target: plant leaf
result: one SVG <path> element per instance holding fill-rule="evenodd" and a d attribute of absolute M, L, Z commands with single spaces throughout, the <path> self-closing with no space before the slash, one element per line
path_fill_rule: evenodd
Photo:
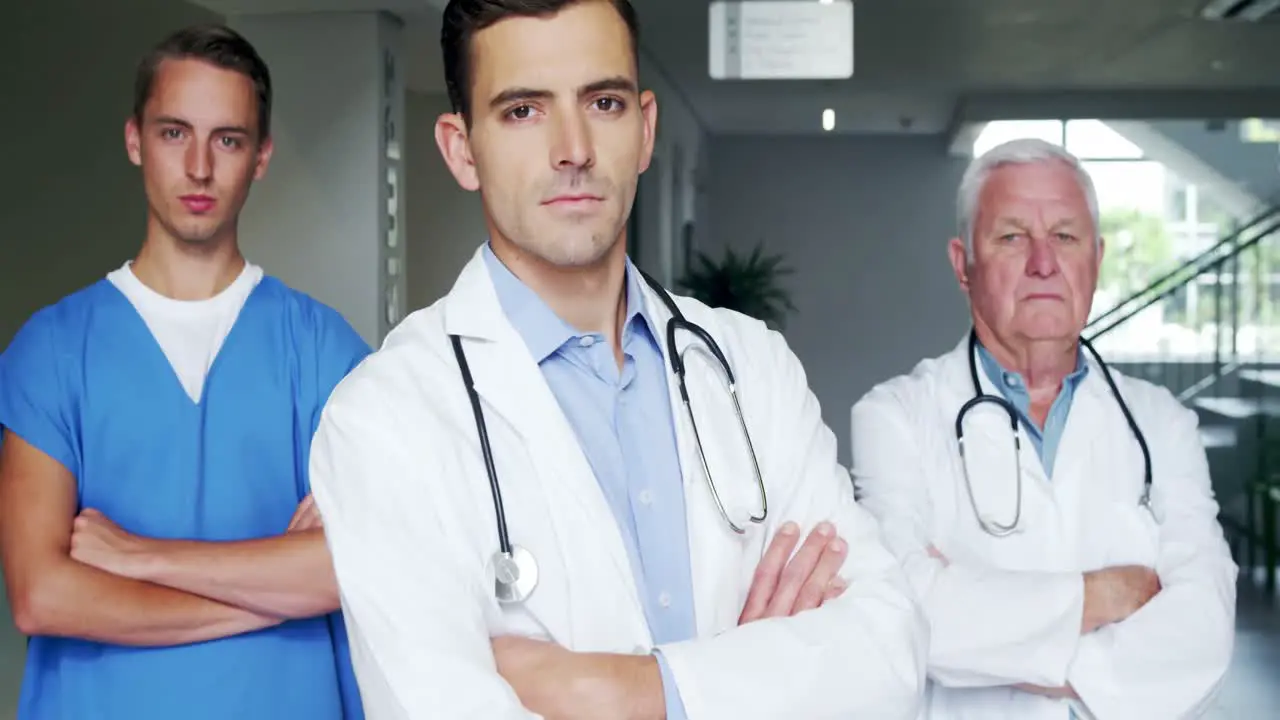
<path fill-rule="evenodd" d="M 730 309 L 756 318 L 774 326 L 782 325 L 788 312 L 795 312 L 796 308 L 787 289 L 780 284 L 780 279 L 793 273 L 794 269 L 783 264 L 783 255 L 764 255 L 763 243 L 759 243 L 744 255 L 728 247 L 719 261 L 700 251 L 696 254 L 694 267 L 689 269 L 680 283 L 692 296 L 710 306 Z"/>

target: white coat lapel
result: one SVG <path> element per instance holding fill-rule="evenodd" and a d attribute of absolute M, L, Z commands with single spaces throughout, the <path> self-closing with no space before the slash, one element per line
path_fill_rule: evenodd
<path fill-rule="evenodd" d="M 517 483 L 537 483 L 539 488 L 519 494 L 544 498 L 550 523 L 509 524 L 512 542 L 527 546 L 539 559 L 541 583 L 527 604 L 535 614 L 565 628 L 573 628 L 572 646 L 580 650 L 589 649 L 602 638 L 619 638 L 619 618 L 631 618 L 631 636 L 637 644 L 649 636 L 621 533 L 578 440 L 523 340 L 503 314 L 482 256 L 478 253 L 464 270 L 448 298 L 446 332 L 461 336 L 476 388 L 484 404 L 488 425 L 505 422 L 520 436 L 533 466 L 526 472 L 499 478 L 508 488 Z M 610 609 L 606 613 L 588 612 L 579 607 L 584 601 Z M 557 583 L 557 570 L 562 571 L 563 583 Z"/>
<path fill-rule="evenodd" d="M 985 402 L 974 407 L 967 413 L 964 421 L 965 457 L 970 469 L 970 478 L 978 505 L 995 520 L 1003 524 L 1012 522 L 1016 508 L 1014 445 L 1015 431 L 1018 444 L 1017 461 L 1020 465 L 1023 479 L 1023 520 L 1025 520 L 1028 494 L 1050 492 L 1044 467 L 1022 421 L 1016 422 L 1016 430 L 1007 412 L 995 402 Z M 958 360 L 951 369 L 954 387 L 963 388 L 956 406 L 956 411 L 974 395 L 967 335 L 958 350 Z M 987 374 L 978 357 L 972 357 L 982 393 L 1004 399 L 1003 394 Z"/>
<path fill-rule="evenodd" d="M 964 461 L 953 439 L 954 515 L 950 520 L 949 551 L 960 561 L 973 560 L 1008 569 L 1027 569 L 1043 566 L 1046 556 L 1057 557 L 1061 530 L 1054 494 L 1034 446 L 1021 422 L 1017 430 L 1021 476 L 1021 504 L 1018 503 L 1018 470 L 1013 452 L 1013 431 L 1008 414 L 994 402 L 985 402 L 966 416 L 964 427 Z M 974 394 L 967 336 L 948 357 L 943 378 L 948 400 L 943 406 L 944 419 L 953 438 L 956 413 Z M 1010 525 L 1017 516 L 1018 528 L 1012 535 L 997 537 L 984 531 L 977 521 L 975 513 L 1003 525 Z M 999 390 L 987 375 L 980 361 L 975 358 L 978 380 L 983 393 L 1002 397 Z M 968 485 L 965 479 L 966 464 L 968 468 Z"/>
<path fill-rule="evenodd" d="M 762 544 L 763 531 L 759 525 L 746 522 L 747 515 L 758 512 L 758 500 L 749 459 L 718 362 L 689 331 L 676 332 L 676 352 L 685 352 L 686 382 L 707 461 L 726 509 L 739 525 L 746 523 L 748 532 L 741 536 L 729 529 L 716 504 L 697 447 L 694 429 L 679 389 L 679 380 L 671 368 L 671 349 L 667 342 L 667 327 L 672 315 L 660 296 L 645 285 L 647 316 L 653 320 L 664 357 L 673 422 L 676 432 L 683 483 L 697 626 L 700 635 L 712 635 L 736 625 L 746 593 L 746 582 L 755 563 L 744 572 L 745 547 Z M 724 354 L 731 355 L 723 340 L 716 338 Z M 715 337 L 715 328 L 707 328 L 708 333 Z"/>
<path fill-rule="evenodd" d="M 1090 359 L 1088 373 L 1075 391 L 1055 457 L 1054 485 L 1064 506 L 1064 513 L 1069 517 L 1078 517 L 1089 501 L 1089 496 L 1096 493 L 1098 482 L 1106 482 L 1115 474 L 1115 468 L 1102 468 L 1095 465 L 1091 459 L 1103 454 L 1098 452 L 1099 446 L 1110 447 L 1109 439 L 1102 436 L 1127 427 L 1099 366 Z"/>
<path fill-rule="evenodd" d="M 1088 450 L 1098 433 L 1114 425 L 1106 415 L 1106 404 L 1110 399 L 1110 392 L 1098 366 L 1090 362 L 1087 375 L 1075 390 L 1055 459 L 1055 476 L 1060 474 L 1065 478 L 1071 477 L 1081 469 L 1081 464 L 1090 454 Z"/>

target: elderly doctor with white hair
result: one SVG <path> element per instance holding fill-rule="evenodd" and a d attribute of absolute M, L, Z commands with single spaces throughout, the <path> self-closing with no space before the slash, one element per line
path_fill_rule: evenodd
<path fill-rule="evenodd" d="M 959 233 L 947 248 L 957 278 L 971 305 L 972 327 L 954 349 L 872 389 L 852 409 L 853 474 L 860 498 L 882 524 L 888 545 L 904 565 L 931 622 L 926 717 L 954 719 L 1182 718 L 1202 716 L 1222 683 L 1233 648 L 1236 567 L 1223 539 L 1195 415 L 1164 389 L 1110 369 L 1082 338 L 1104 252 L 1094 187 L 1077 160 L 1059 147 L 1038 140 L 1019 140 L 1000 145 L 971 163 L 959 190 Z"/>

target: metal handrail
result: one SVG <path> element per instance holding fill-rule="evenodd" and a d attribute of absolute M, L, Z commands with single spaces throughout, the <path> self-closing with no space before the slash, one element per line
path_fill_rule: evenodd
<path fill-rule="evenodd" d="M 1276 218 L 1267 228 L 1243 243 L 1238 244 L 1229 252 L 1209 262 L 1184 279 L 1167 287 L 1159 293 L 1149 298 L 1140 305 L 1094 333 L 1089 338 L 1092 343 L 1100 337 L 1156 303 L 1168 297 L 1210 269 L 1218 268 L 1244 251 L 1254 246 L 1280 229 L 1280 218 Z M 1204 258 L 1203 253 L 1195 259 Z M 1086 325 L 1086 329 L 1097 322 Z M 1184 264 L 1184 268 L 1189 266 Z"/>
<path fill-rule="evenodd" d="M 1280 215 L 1280 205 L 1274 205 L 1246 221 L 1209 248 L 1194 257 L 1187 260 L 1174 269 L 1159 277 L 1140 290 L 1135 292 L 1086 324 L 1085 329 L 1101 324 L 1105 320 L 1118 312 L 1127 305 L 1146 295 L 1189 268 L 1198 264 L 1205 258 L 1215 253 L 1224 246 L 1234 243 L 1241 235 L 1272 218 Z M 1204 272 L 1203 268 L 1174 287 L 1180 287 Z M 1277 224 L 1272 224 L 1264 235 L 1275 230 Z M 1144 309 L 1151 303 L 1147 303 L 1140 309 Z"/>

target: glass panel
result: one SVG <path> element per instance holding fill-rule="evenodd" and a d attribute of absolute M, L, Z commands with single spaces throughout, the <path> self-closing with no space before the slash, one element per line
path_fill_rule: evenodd
<path fill-rule="evenodd" d="M 1272 119 L 1254 118 L 1246 118 L 1241 121 L 1239 127 L 1240 138 L 1243 143 L 1280 143 L 1280 121 Z"/>
<path fill-rule="evenodd" d="M 1100 212 L 1110 209 L 1132 209 L 1155 215 L 1163 219 L 1167 217 L 1166 210 L 1169 197 L 1166 190 L 1168 173 L 1162 164 L 1146 160 L 1120 161 L 1082 162 L 1093 181 L 1098 199 Z"/>
<path fill-rule="evenodd" d="M 1025 138 L 1038 138 L 1058 145 L 1062 145 L 1063 133 L 1063 123 L 1059 120 L 1008 120 L 1004 121 L 993 121 L 986 124 L 975 141 L 973 151 L 975 156 L 983 154 L 995 146 L 1014 139 Z"/>
<path fill-rule="evenodd" d="M 1099 120 L 1089 119 L 1067 120 L 1065 131 L 1066 135 L 1066 148 L 1082 159 L 1140 159 L 1144 156 L 1141 149 Z"/>
<path fill-rule="evenodd" d="M 1186 221 L 1189 217 L 1189 207 L 1188 198 L 1190 187 L 1184 183 L 1179 183 L 1175 182 L 1170 197 L 1170 208 L 1169 219 L 1172 221 Z"/>

